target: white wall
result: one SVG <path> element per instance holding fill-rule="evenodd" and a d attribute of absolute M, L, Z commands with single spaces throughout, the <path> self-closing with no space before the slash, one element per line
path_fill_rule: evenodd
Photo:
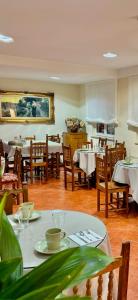
<path fill-rule="evenodd" d="M 125 141 L 128 153 L 131 155 L 137 156 L 138 158 L 138 145 L 135 145 L 135 141 L 136 143 L 137 141 L 138 128 L 130 126 L 127 125 L 127 123 L 129 112 L 128 114 L 129 106 L 128 102 L 129 98 L 129 88 L 128 84 L 129 82 L 128 77 L 126 78 L 122 78 L 118 80 L 118 84 L 117 101 L 117 111 L 118 119 L 119 123 L 117 128 L 116 129 L 116 138 L 120 141 Z"/>
<path fill-rule="evenodd" d="M 136 141 L 138 144 L 138 128 L 130 126 L 127 125 L 128 116 L 129 104 L 128 106 L 129 92 L 128 85 L 129 81 L 127 76 L 127 78 L 124 78 L 118 79 L 117 84 L 117 115 L 118 125 L 116 128 L 115 139 L 116 139 L 121 142 L 121 141 L 125 141 L 128 154 L 133 155 L 138 157 L 138 145 L 135 145 Z M 85 121 L 86 117 L 86 102 L 85 85 L 82 85 L 80 89 L 80 112 L 81 116 Z M 87 127 L 88 136 L 90 137 L 96 133 L 96 127 L 91 124 L 88 124 Z M 100 106 L 99 109 L 100 111 Z"/>
<path fill-rule="evenodd" d="M 16 136 L 20 135 L 25 136 L 35 134 L 38 139 L 44 137 L 46 133 L 50 134 L 54 134 L 58 133 L 61 135 L 63 131 L 66 131 L 65 118 L 79 116 L 80 98 L 80 89 L 79 85 L 60 84 L 56 83 L 46 82 L 31 80 L 6 79 L 5 79 L 0 79 L 0 90 L 18 91 L 39 92 L 54 92 L 55 96 L 55 124 L 50 125 L 46 124 L 8 124 L 0 123 L 0 138 L 5 138 L 12 140 Z"/>

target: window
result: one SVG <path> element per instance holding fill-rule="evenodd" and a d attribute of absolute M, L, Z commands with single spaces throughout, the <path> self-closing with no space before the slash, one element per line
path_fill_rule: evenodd
<path fill-rule="evenodd" d="M 107 124 L 101 123 L 97 123 L 96 126 L 96 132 L 99 136 L 99 134 L 106 135 L 111 135 L 111 136 L 115 135 L 115 125 L 113 124 Z"/>
<path fill-rule="evenodd" d="M 98 133 L 103 133 L 104 135 L 104 124 L 102 123 L 98 123 L 96 124 L 97 132 Z"/>

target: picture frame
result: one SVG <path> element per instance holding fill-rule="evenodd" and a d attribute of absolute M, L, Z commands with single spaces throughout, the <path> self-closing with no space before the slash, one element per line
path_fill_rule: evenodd
<path fill-rule="evenodd" d="M 41 93 L 29 92 L 7 91 L 0 91 L 0 122 L 17 123 L 40 123 L 53 124 L 55 123 L 54 102 L 54 93 Z"/>

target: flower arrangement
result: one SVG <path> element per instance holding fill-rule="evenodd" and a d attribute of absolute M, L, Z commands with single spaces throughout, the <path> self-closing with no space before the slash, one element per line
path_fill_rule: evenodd
<path fill-rule="evenodd" d="M 74 118 L 67 118 L 65 121 L 67 128 L 68 131 L 71 132 L 85 131 L 86 127 L 85 126 L 85 122 L 77 118 L 73 117 Z"/>

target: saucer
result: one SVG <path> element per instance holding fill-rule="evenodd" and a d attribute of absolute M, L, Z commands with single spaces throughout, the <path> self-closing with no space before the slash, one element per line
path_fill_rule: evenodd
<path fill-rule="evenodd" d="M 69 244 L 70 244 L 69 240 L 66 238 L 62 240 L 61 241 L 60 248 L 55 250 L 50 250 L 47 248 L 47 244 L 46 240 L 42 240 L 37 242 L 35 245 L 35 250 L 40 253 L 43 254 L 54 254 L 66 249 L 69 248 Z"/>
<path fill-rule="evenodd" d="M 33 210 L 32 215 L 29 219 L 29 221 L 32 221 L 38 219 L 40 217 L 40 213 L 36 211 L 34 211 Z M 14 216 L 13 216 L 16 221 L 18 221 L 18 218 L 19 220 L 18 214 L 14 214 Z M 21 218 L 22 221 L 25 221 L 27 219 L 25 218 Z"/>
<path fill-rule="evenodd" d="M 124 165 L 132 165 L 134 163 L 130 162 L 123 162 Z"/>

